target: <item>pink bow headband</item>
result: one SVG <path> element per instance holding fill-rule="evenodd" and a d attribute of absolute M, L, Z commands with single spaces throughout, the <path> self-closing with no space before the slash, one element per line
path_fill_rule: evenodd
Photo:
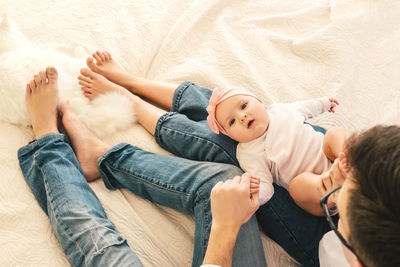
<path fill-rule="evenodd" d="M 250 92 L 247 91 L 243 89 L 237 88 L 228 89 L 222 90 L 217 88 L 213 90 L 211 97 L 209 101 L 209 105 L 206 109 L 208 113 L 207 120 L 209 126 L 214 133 L 219 134 L 219 132 L 224 133 L 222 134 L 228 135 L 227 134 L 223 128 L 218 122 L 216 118 L 216 113 L 215 115 L 217 105 L 227 99 L 233 96 L 238 95 L 245 95 L 254 97 L 262 103 L 262 101 L 256 96 Z"/>

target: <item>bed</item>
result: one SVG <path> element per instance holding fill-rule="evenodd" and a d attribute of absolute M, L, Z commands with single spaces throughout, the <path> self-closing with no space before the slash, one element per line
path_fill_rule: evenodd
<path fill-rule="evenodd" d="M 327 128 L 335 125 L 345 127 L 350 132 L 367 128 L 377 123 L 398 124 L 400 116 L 400 2 L 371 0 L 283 0 L 260 1 L 216 0 L 189 1 L 185 0 L 154 1 L 136 0 L 39 1 L 0 0 L 0 18 L 10 18 L 32 44 L 57 48 L 67 55 L 75 53 L 77 47 L 86 54 L 96 50 L 108 50 L 129 72 L 151 79 L 175 82 L 189 80 L 210 88 L 237 86 L 246 88 L 260 96 L 267 105 L 276 102 L 289 102 L 328 95 L 337 98 L 340 104 L 335 114 L 323 114 L 311 122 Z M 48 219 L 37 203 L 24 180 L 17 159 L 17 149 L 33 139 L 32 128 L 2 119 L 0 123 L 0 266 L 70 266 L 50 226 Z M 193 249 L 194 223 L 192 217 L 148 202 L 125 190 L 108 191 L 101 180 L 90 184 L 118 231 L 126 238 L 145 266 L 190 266 Z M 156 153 L 167 154 L 140 125 L 130 122 L 113 134 L 102 135 L 102 139 L 112 144 L 128 142 Z M 277 244 L 266 236 L 262 235 L 268 266 L 298 266 Z M 10 82 L 3 74 L 0 87 Z M 0 49 L 5 37 L 0 35 Z M 3 97 L 9 93 L 2 91 Z"/>

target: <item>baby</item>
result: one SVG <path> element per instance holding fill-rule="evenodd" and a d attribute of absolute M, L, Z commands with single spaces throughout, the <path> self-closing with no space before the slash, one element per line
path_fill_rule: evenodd
<path fill-rule="evenodd" d="M 333 162 L 342 150 L 345 137 L 345 129 L 334 127 L 328 130 L 325 135 L 316 131 L 304 121 L 325 112 L 334 112 L 334 108 L 339 104 L 336 99 L 325 97 L 313 100 L 284 104 L 273 104 L 267 108 L 259 98 L 250 92 L 239 89 L 232 89 L 224 90 L 214 89 L 207 110 L 209 114 L 207 120 L 212 132 L 224 134 L 239 142 L 237 149 L 237 158 L 242 169 L 251 175 L 261 179 L 259 196 L 261 205 L 267 202 L 274 194 L 273 182 L 288 189 L 295 202 L 304 209 L 316 215 L 320 215 L 319 199 L 323 196 L 317 190 L 322 173 L 328 172 Z"/>

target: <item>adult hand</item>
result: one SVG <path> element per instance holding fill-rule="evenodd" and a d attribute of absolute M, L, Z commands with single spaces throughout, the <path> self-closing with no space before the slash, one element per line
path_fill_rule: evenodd
<path fill-rule="evenodd" d="M 215 185 L 211 192 L 211 209 L 213 218 L 209 241 L 203 264 L 210 264 L 227 267 L 232 266 L 232 257 L 237 235 L 240 229 L 241 225 L 248 221 L 250 218 L 259 207 L 259 197 L 258 195 L 260 179 L 252 177 L 246 173 L 241 176 L 237 176 L 230 180 L 224 182 L 220 182 Z"/>
<path fill-rule="evenodd" d="M 232 179 L 222 182 L 217 183 L 212 190 L 211 195 L 211 208 L 213 219 L 213 227 L 221 227 L 233 229 L 239 229 L 241 225 L 247 222 L 259 207 L 259 203 L 258 190 L 254 190 L 251 194 L 250 180 L 252 179 L 248 173 L 246 173 L 241 176 L 237 176 Z"/>

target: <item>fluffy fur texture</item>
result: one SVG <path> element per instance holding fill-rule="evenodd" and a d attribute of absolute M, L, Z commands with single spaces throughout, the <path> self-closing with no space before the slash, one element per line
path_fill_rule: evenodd
<path fill-rule="evenodd" d="M 75 58 L 63 53 L 61 46 L 58 50 L 52 47 L 40 46 L 33 46 L 13 22 L 9 18 L 4 17 L 0 25 L 0 36 L 5 36 L 0 43 L 0 93 L 2 96 L 0 99 L 0 120 L 19 125 L 30 126 L 25 103 L 25 86 L 28 81 L 32 79 L 33 75 L 44 69 L 49 65 L 55 66 L 58 70 L 59 76 L 60 101 L 69 101 L 71 107 L 83 122 L 95 133 L 99 136 L 109 135 L 116 132 L 118 129 L 122 129 L 134 122 L 133 104 L 128 99 L 117 93 L 102 95 L 91 102 L 83 96 L 82 92 L 79 87 L 77 78 L 80 68 L 84 67 L 86 54 L 82 47 L 77 47 L 74 52 Z"/>

